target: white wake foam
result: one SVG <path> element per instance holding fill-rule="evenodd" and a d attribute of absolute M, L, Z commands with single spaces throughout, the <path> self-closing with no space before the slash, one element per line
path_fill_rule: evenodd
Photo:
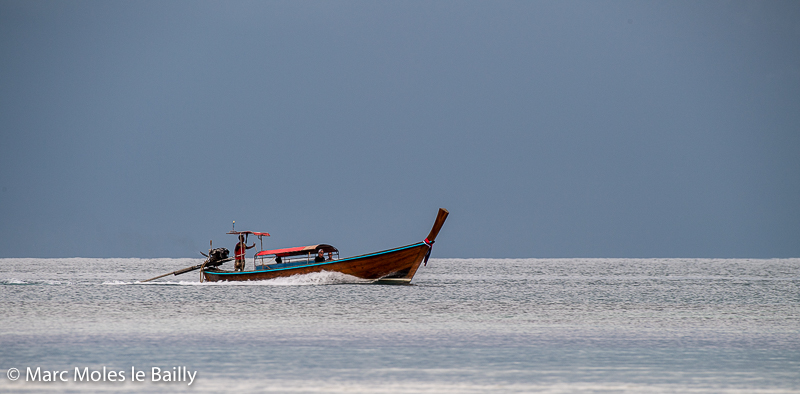
<path fill-rule="evenodd" d="M 49 285 L 56 285 L 68 284 L 72 283 L 67 281 L 47 280 L 24 280 L 13 278 L 5 278 L 0 280 L 0 285 L 38 285 L 42 284 Z"/>
<path fill-rule="evenodd" d="M 288 277 L 283 277 L 266 280 L 250 281 L 201 282 L 197 281 L 156 281 L 143 283 L 141 282 L 131 282 L 115 281 L 105 282 L 102 284 L 113 285 L 138 284 L 145 285 L 170 285 L 193 286 L 294 286 L 317 285 L 348 284 L 360 284 L 371 283 L 374 281 L 359 278 L 354 276 L 332 271 L 322 271 L 313 273 L 293 275 Z"/>

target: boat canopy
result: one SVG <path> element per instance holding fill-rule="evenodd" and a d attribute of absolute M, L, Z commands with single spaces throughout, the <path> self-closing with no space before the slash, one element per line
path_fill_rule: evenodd
<path fill-rule="evenodd" d="M 242 234 L 249 235 L 251 234 L 259 237 L 264 236 L 270 236 L 270 234 L 265 232 L 242 231 L 241 231 L 230 231 L 226 234 Z"/>
<path fill-rule="evenodd" d="M 262 257 L 272 255 L 279 257 L 306 255 L 310 253 L 317 253 L 318 250 L 322 249 L 324 253 L 332 252 L 333 253 L 338 253 L 338 249 L 328 244 L 320 244 L 316 245 L 307 246 L 268 250 L 263 250 L 257 253 L 254 257 Z"/>

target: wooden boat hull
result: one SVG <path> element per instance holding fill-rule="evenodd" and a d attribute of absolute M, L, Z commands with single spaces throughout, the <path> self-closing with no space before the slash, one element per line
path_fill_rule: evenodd
<path fill-rule="evenodd" d="M 409 283 L 412 279 L 420 265 L 430 251 L 435 240 L 449 213 L 446 209 L 440 208 L 433 226 L 425 241 L 393 249 L 363 255 L 317 263 L 311 262 L 300 265 L 296 263 L 270 266 L 266 269 L 240 272 L 219 270 L 215 268 L 203 268 L 202 273 L 205 280 L 214 282 L 221 281 L 257 281 L 325 271 L 338 272 L 362 279 L 371 280 L 381 283 L 402 284 Z"/>
<path fill-rule="evenodd" d="M 405 284 L 410 282 L 430 248 L 428 244 L 421 242 L 419 243 L 374 253 L 318 263 L 310 262 L 305 265 L 240 272 L 226 271 L 215 269 L 203 269 L 204 280 L 215 282 L 220 281 L 257 281 L 325 271 L 339 272 L 362 279 L 371 280 L 389 284 L 393 283 Z"/>

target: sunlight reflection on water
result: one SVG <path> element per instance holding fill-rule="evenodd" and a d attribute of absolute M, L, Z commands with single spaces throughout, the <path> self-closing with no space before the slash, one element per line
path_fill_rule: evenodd
<path fill-rule="evenodd" d="M 198 275 L 189 274 L 142 284 L 137 281 L 198 263 L 196 259 L 1 259 L 0 290 L 6 305 L 0 327 L 0 368 L 39 366 L 46 368 L 159 366 L 185 365 L 199 372 L 193 391 L 332 392 L 680 392 L 799 392 L 800 380 L 800 259 L 752 260 L 672 259 L 435 259 L 420 270 L 411 286 L 366 285 L 354 278 L 328 273 L 243 284 L 199 283 Z M 183 390 L 183 386 L 158 384 L 77 386 L 59 382 L 44 385 L 1 379 L 0 391 L 128 390 L 133 391 Z"/>

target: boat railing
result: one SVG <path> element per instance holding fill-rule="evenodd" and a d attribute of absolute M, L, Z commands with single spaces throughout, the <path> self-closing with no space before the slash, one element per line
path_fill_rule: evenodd
<path fill-rule="evenodd" d="M 279 262 L 276 260 L 278 256 L 273 255 L 257 256 L 254 263 L 256 269 L 264 269 L 285 267 L 288 266 L 313 263 L 316 255 L 312 252 L 303 255 L 285 256 L 281 257 Z M 339 250 L 328 253 L 325 253 L 325 262 L 330 261 L 339 260 Z"/>

